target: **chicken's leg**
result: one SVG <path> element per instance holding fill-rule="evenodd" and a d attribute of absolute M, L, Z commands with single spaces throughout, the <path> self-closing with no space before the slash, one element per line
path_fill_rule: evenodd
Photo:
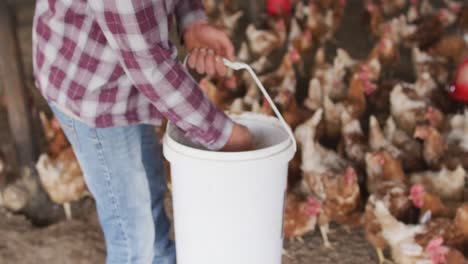
<path fill-rule="evenodd" d="M 297 236 L 296 239 L 299 243 L 304 244 L 305 243 L 302 237 L 301 236 Z"/>
<path fill-rule="evenodd" d="M 291 259 L 295 259 L 294 258 L 287 250 L 283 248 L 282 252 L 282 256 L 283 255 Z"/>
<path fill-rule="evenodd" d="M 393 262 L 385 258 L 384 253 L 383 255 L 383 250 L 380 248 L 375 248 L 379 261 L 379 264 L 393 264 Z"/>
<path fill-rule="evenodd" d="M 328 236 L 329 225 L 327 224 L 323 224 L 325 225 L 320 225 L 319 227 L 322 238 L 324 242 L 324 247 L 328 249 L 332 249 L 333 247 L 329 241 Z"/>
<path fill-rule="evenodd" d="M 72 220 L 72 213 L 70 203 L 64 203 L 63 205 L 65 213 L 67 220 Z"/>

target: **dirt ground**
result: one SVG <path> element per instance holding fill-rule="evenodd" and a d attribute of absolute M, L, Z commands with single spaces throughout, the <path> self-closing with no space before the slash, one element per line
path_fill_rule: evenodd
<path fill-rule="evenodd" d="M 20 264 L 38 263 L 57 264 L 104 263 L 105 257 L 105 247 L 101 230 L 98 223 L 93 200 L 88 198 L 72 205 L 75 218 L 71 221 L 65 221 L 43 228 L 34 227 L 24 216 L 11 214 L 0 207 L 0 264 Z M 336 264 L 378 263 L 373 248 L 365 241 L 362 229 L 356 229 L 349 232 L 337 226 L 333 226 L 329 238 L 336 249 L 330 250 L 322 248 L 322 241 L 318 230 L 304 237 L 304 241 L 285 241 L 285 248 L 288 254 L 283 257 L 283 264 L 331 263 Z M 354 58 L 362 58 L 367 54 L 372 44 L 365 28 L 361 23 L 362 4 L 360 0 L 349 1 L 342 27 L 336 36 L 336 42 L 329 46 L 332 51 L 336 47 L 344 47 Z M 24 0 L 18 2 L 18 32 L 28 88 L 34 90 L 33 85 L 31 59 L 31 39 L 30 35 L 33 10 L 33 2 Z M 6 154 L 11 147 L 11 141 L 7 129 L 6 115 L 0 108 L 0 147 Z M 410 79 L 411 66 L 407 55 L 403 54 L 402 62 L 397 74 L 403 78 Z M 44 106 L 44 102 L 39 99 L 37 93 L 33 92 L 37 104 Z M 306 89 L 298 90 L 300 98 L 305 95 Z M 309 80 L 299 80 L 299 85 L 305 85 Z M 167 201 L 168 210 L 170 211 L 170 199 L 168 196 Z"/>
<path fill-rule="evenodd" d="M 90 197 L 73 205 L 74 220 L 65 221 L 43 228 L 33 227 L 30 222 L 21 215 L 14 215 L 0 208 L 0 264 L 35 264 L 39 263 L 56 264 L 79 264 L 104 263 L 105 257 L 105 246 L 95 211 L 94 202 Z M 321 237 L 318 230 L 304 237 L 304 241 L 285 241 L 284 245 L 287 252 L 283 257 L 283 264 L 296 264 L 317 263 L 326 264 L 330 263 L 338 264 L 377 263 L 374 252 L 363 237 L 362 230 L 353 230 L 349 233 L 341 227 L 333 226 L 329 237 L 334 247 L 332 250 L 323 248 Z M 169 216 L 172 220 L 171 203 L 169 194 L 166 199 L 166 205 Z"/>

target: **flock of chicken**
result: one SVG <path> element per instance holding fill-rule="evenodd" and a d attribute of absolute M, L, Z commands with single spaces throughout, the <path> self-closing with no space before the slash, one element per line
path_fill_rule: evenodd
<path fill-rule="evenodd" d="M 346 7 L 345 0 L 311 0 L 307 3 L 302 1 L 266 0 L 266 14 L 253 24 L 249 24 L 241 37 L 237 59 L 251 64 L 270 93 L 285 119 L 294 130 L 299 146 L 298 154 L 290 164 L 289 175 L 289 190 L 286 201 L 284 232 L 286 237 L 299 238 L 318 226 L 326 247 L 333 247 L 327 236 L 330 221 L 350 227 L 362 226 L 365 230 L 366 238 L 376 249 L 381 264 L 386 262 L 383 251 L 388 248 L 394 262 L 403 264 L 420 263 L 466 263 L 468 255 L 468 202 L 465 192 L 468 164 L 468 108 L 452 100 L 445 90 L 454 74 L 454 68 L 468 57 L 468 6 L 460 2 L 446 0 L 443 8 L 435 8 L 429 1 L 383 0 L 365 0 L 363 9 L 370 33 L 376 44 L 366 58 L 359 60 L 353 58 L 343 49 L 337 49 L 333 61 L 327 61 L 326 44 L 335 41 L 334 36 L 340 26 Z M 271 109 L 247 74 L 235 72 L 227 78 L 202 78 L 200 85 L 210 99 L 220 107 L 234 113 L 249 111 L 272 115 Z M 243 14 L 229 1 L 217 4 L 212 0 L 206 0 L 205 5 L 213 23 L 225 28 L 232 37 L 238 31 Z M 402 51 L 410 51 L 416 82 L 410 83 L 399 79 L 393 72 L 399 65 Z M 308 89 L 308 96 L 301 102 L 295 94 L 298 89 Z M 310 78 L 308 88 L 298 86 L 298 78 Z M 315 58 L 310 72 L 305 65 L 308 54 Z M 273 65 L 274 57 L 284 53 L 280 65 Z"/>
<path fill-rule="evenodd" d="M 367 240 L 376 248 L 380 263 L 386 262 L 383 251 L 388 248 L 394 262 L 403 264 L 422 263 L 467 263 L 468 251 L 468 204 L 465 192 L 468 164 L 468 108 L 451 100 L 443 89 L 452 77 L 455 66 L 468 56 L 468 6 L 454 1 L 446 0 L 444 8 L 434 8 L 428 0 L 363 0 L 366 20 L 375 45 L 369 55 L 361 60 L 354 59 L 343 49 L 337 49 L 333 61 L 327 61 L 325 45 L 335 41 L 334 36 L 340 26 L 346 7 L 346 0 L 311 0 L 307 3 L 301 1 L 267 0 L 267 15 L 261 15 L 260 23 L 248 25 L 244 31 L 240 30 L 244 13 L 228 0 L 218 3 L 213 0 L 204 0 L 204 6 L 213 23 L 225 29 L 232 38 L 241 39 L 236 59 L 249 63 L 258 74 L 297 137 L 299 151 L 290 164 L 284 227 L 285 236 L 299 239 L 318 225 L 325 247 L 332 248 L 333 243 L 328 240 L 329 223 L 334 222 L 350 227 L 364 227 Z M 87 195 L 82 175 L 71 148 L 57 122 L 41 115 L 49 145 L 47 153 L 43 154 L 36 165 L 43 185 L 54 201 L 65 205 L 67 216 L 72 217 L 68 203 Z M 199 86 L 216 105 L 235 114 L 249 111 L 272 115 L 271 107 L 262 97 L 253 80 L 244 72 L 233 72 L 227 77 L 203 77 Z M 411 51 L 415 83 L 405 82 L 392 74 L 404 49 Z M 301 103 L 297 100 L 296 89 L 308 89 L 308 95 Z M 298 77 L 310 78 L 308 87 L 298 87 Z M 309 55 L 314 58 L 310 72 L 304 59 Z M 275 57 L 284 53 L 278 66 L 273 63 Z"/>

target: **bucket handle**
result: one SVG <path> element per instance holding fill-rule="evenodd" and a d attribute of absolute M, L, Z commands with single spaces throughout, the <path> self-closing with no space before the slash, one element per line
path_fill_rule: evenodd
<path fill-rule="evenodd" d="M 264 96 L 267 100 L 275 114 L 280 121 L 283 126 L 286 130 L 293 143 L 294 152 L 298 151 L 297 150 L 297 143 L 294 135 L 290 127 L 284 119 L 266 90 L 251 67 L 248 64 L 240 62 L 233 62 L 223 57 L 223 64 L 227 67 L 237 71 L 238 70 L 247 70 L 252 77 Z M 185 68 L 187 63 L 188 58 L 188 54 L 184 59 L 183 64 Z"/>

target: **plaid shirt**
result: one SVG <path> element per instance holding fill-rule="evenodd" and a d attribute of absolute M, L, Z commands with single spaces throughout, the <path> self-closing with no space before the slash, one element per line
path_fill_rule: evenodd
<path fill-rule="evenodd" d="M 205 18 L 203 7 L 199 0 L 37 0 L 33 30 L 33 55 L 36 84 L 46 99 L 71 113 L 89 126 L 100 128 L 141 123 L 160 125 L 163 116 L 180 128 L 189 137 L 198 141 L 210 149 L 219 149 L 226 143 L 232 130 L 232 121 L 209 101 L 180 63 L 176 61 L 176 50 L 169 40 L 169 31 L 174 13 L 180 33 L 193 22 Z"/>

